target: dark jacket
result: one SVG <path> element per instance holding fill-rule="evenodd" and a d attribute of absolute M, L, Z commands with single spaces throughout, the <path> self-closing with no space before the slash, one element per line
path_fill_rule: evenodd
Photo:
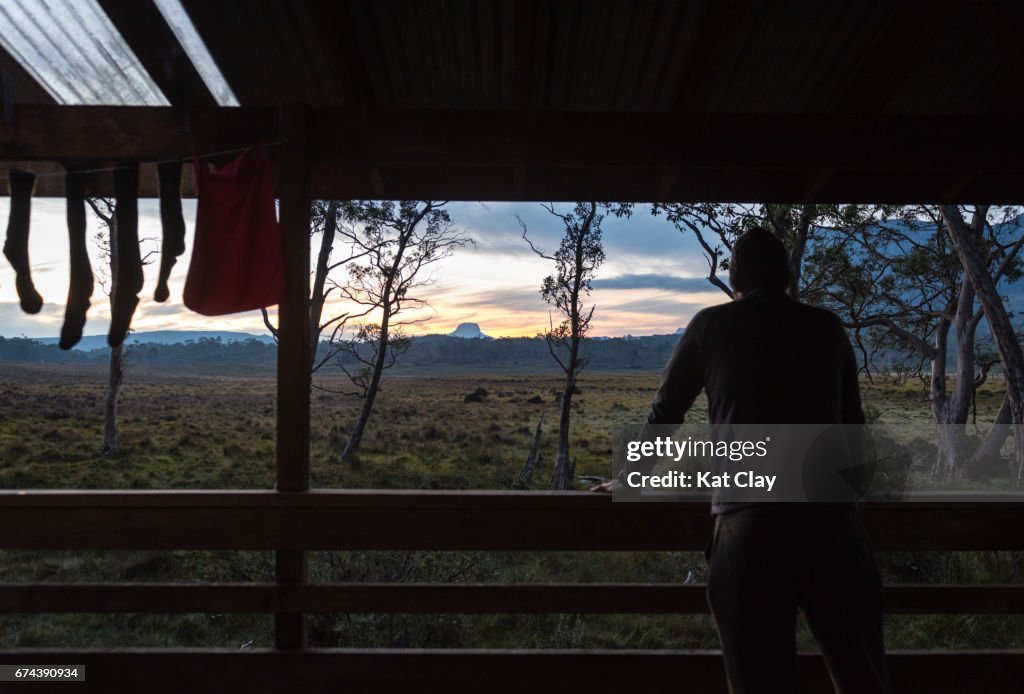
<path fill-rule="evenodd" d="M 838 317 L 831 312 L 796 302 L 780 292 L 755 292 L 739 300 L 702 310 L 691 320 L 668 363 L 648 418 L 649 425 L 679 425 L 702 388 L 707 393 L 709 425 L 747 424 L 864 424 L 854 352 Z M 719 514 L 747 510 L 781 510 L 790 504 L 726 501 L 719 489 L 712 495 L 712 513 Z M 850 459 L 862 460 L 861 428 L 857 427 L 844 433 Z M 646 427 L 641 437 L 652 437 L 653 426 Z M 863 466 L 854 469 L 870 474 Z M 868 477 L 853 486 L 858 489 Z"/>
<path fill-rule="evenodd" d="M 839 319 L 834 313 L 794 301 L 781 292 L 755 292 L 744 298 L 702 310 L 692 318 L 667 365 L 661 385 L 652 404 L 649 421 L 654 424 L 679 424 L 701 390 L 707 391 L 709 424 L 834 423 L 863 424 L 865 420 L 861 405 L 854 352 Z"/>

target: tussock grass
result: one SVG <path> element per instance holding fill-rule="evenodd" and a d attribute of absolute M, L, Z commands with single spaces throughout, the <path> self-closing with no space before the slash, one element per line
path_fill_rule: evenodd
<path fill-rule="evenodd" d="M 275 392 L 272 374 L 237 375 L 161 372 L 142 374 L 129 366 L 121 404 L 121 451 L 111 458 L 100 455 L 105 374 L 101 368 L 6 363 L 0 366 L 0 488 L 156 489 L 161 488 L 272 488 L 274 481 Z M 530 487 L 547 488 L 555 451 L 557 405 L 554 394 L 563 388 L 557 374 L 389 375 L 357 460 L 336 463 L 360 402 L 335 391 L 345 386 L 336 376 L 318 379 L 312 402 L 311 447 L 313 484 L 320 488 L 511 489 L 528 452 L 539 416 L 547 412 L 541 446 L 543 460 Z M 718 645 L 713 624 L 708 616 L 586 615 L 327 615 L 311 616 L 311 642 L 325 646 L 708 648 Z M 317 552 L 310 556 L 314 581 L 576 582 L 629 581 L 702 582 L 707 570 L 700 553 Z M 272 644 L 272 617 L 258 615 L 7 615 L 0 617 L 0 647 L 192 646 L 257 647 Z M 273 578 L 273 556 L 264 552 L 0 552 L 0 581 L 264 581 Z M 609 476 L 612 434 L 617 426 L 642 421 L 659 379 L 657 372 L 583 373 L 574 402 L 572 441 L 580 475 Z M 1024 621 L 1017 616 L 889 616 L 886 631 L 890 647 L 1024 647 Z M 888 581 L 932 583 L 1024 582 L 1024 555 L 1008 553 L 889 553 L 882 558 Z M 864 400 L 873 419 L 901 422 L 920 432 L 920 460 L 929 458 L 931 417 L 922 384 L 864 383 Z M 978 422 L 990 421 L 1003 398 L 997 382 L 978 393 Z M 489 392 L 484 402 L 464 403 L 463 398 L 480 386 Z M 707 414 L 700 400 L 689 418 L 700 422 Z M 806 628 L 798 636 L 801 647 L 813 647 Z"/>

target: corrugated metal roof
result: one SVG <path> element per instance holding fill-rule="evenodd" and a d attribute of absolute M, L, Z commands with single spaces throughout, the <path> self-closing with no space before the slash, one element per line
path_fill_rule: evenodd
<path fill-rule="evenodd" d="M 237 116 L 264 124 L 247 142 L 278 138 L 277 117 L 281 104 L 305 104 L 312 129 L 316 194 L 346 197 L 437 195 L 467 199 L 574 199 L 581 195 L 620 196 L 624 199 L 907 200 L 915 199 L 1005 201 L 1019 195 L 1021 142 L 1016 124 L 1024 110 L 1024 47 L 1016 29 L 1024 24 L 1024 3 L 996 0 L 824 0 L 805 3 L 752 0 L 180 0 L 244 110 Z M 89 0 L 101 6 L 177 110 L 148 113 L 146 140 L 165 143 L 162 149 L 139 144 L 141 124 L 121 114 L 97 112 L 90 125 L 118 151 L 163 156 L 193 138 L 216 150 L 240 145 L 237 123 L 227 131 L 210 93 L 152 0 Z M 35 116 L 46 122 L 33 129 L 0 127 L 0 148 L 11 158 L 64 158 L 69 151 L 105 158 L 106 141 L 83 142 L 77 113 L 22 108 L 21 125 Z M 13 71 L 16 104 L 38 100 L 40 92 L 20 88 L 26 75 Z M 51 148 L 51 121 L 64 123 L 63 143 Z M 0 0 L 2 7 L 29 5 L 29 0 Z M 35 7 L 52 6 L 57 0 L 36 0 Z"/>
<path fill-rule="evenodd" d="M 169 103 L 95 0 L 0 0 L 0 44 L 58 103 L 68 105 L 106 105 L 161 106 Z"/>
<path fill-rule="evenodd" d="M 766 0 L 561 0 L 138 0 L 156 4 L 219 104 L 268 105 L 299 101 L 314 106 L 364 106 L 372 108 L 496 109 L 729 113 L 969 113 L 1016 112 L 1024 108 L 1017 89 L 1024 81 L 1024 56 L 1012 28 L 1022 12 L 1015 4 L 991 0 L 969 2 L 906 0 L 818 0 L 813 3 L 783 3 Z M 95 0 L 0 0 L 0 41 L 61 103 L 167 103 Z M 129 12 L 118 12 L 122 31 L 139 43 L 147 31 Z M 100 0 L 100 4 L 125 9 L 120 0 Z"/>
<path fill-rule="evenodd" d="M 152 0 L 169 27 L 219 106 L 238 107 L 240 103 L 210 54 L 204 42 L 195 29 L 184 8 L 179 0 Z"/>
<path fill-rule="evenodd" d="M 986 113 L 1020 107 L 999 101 L 1024 71 L 1024 63 L 971 17 L 982 9 L 997 18 L 1008 6 L 994 1 L 967 3 L 878 0 L 783 3 L 766 0 L 672 0 L 346 0 L 182 0 L 243 105 L 270 105 L 289 100 L 317 105 L 415 108 L 737 112 L 741 113 L 891 112 Z"/>

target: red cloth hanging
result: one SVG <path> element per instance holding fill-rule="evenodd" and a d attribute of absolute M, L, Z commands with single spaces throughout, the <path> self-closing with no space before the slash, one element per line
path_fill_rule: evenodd
<path fill-rule="evenodd" d="M 258 147 L 244 152 L 228 164 L 212 172 L 196 157 L 195 174 L 198 201 L 194 244 L 184 291 L 184 304 L 192 310 L 203 315 L 221 315 L 271 306 L 279 303 L 284 287 L 280 230 L 276 217 L 274 199 L 274 171 L 264 148 Z"/>

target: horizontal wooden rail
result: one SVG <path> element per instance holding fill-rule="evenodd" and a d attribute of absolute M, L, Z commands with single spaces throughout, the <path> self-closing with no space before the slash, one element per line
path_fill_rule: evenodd
<path fill-rule="evenodd" d="M 73 684 L 4 684 L 4 694 L 62 692 L 146 692 L 152 694 L 191 692 L 373 692 L 381 694 L 429 691 L 449 694 L 525 692 L 561 694 L 568 692 L 650 692 L 681 691 L 705 694 L 726 691 L 720 651 L 550 650 L 471 650 L 337 649 L 290 652 L 259 650 L 156 651 L 140 650 L 87 651 L 63 650 L 0 651 L 0 664 L 78 664 L 86 667 L 86 682 Z M 894 692 L 1019 692 L 1024 651 L 941 651 L 894 651 L 888 658 Z M 800 692 L 834 692 L 819 654 L 799 655 Z"/>
<path fill-rule="evenodd" d="M 47 491 L 0 491 L 0 549 L 74 549 L 371 550 L 375 549 L 524 551 L 529 550 L 634 551 L 703 549 L 713 524 L 706 503 L 620 503 L 606 496 L 580 492 L 421 491 L 318 491 L 295 493 L 267 491 Z M 1018 501 L 966 502 L 930 501 L 924 496 L 919 501 L 863 504 L 862 515 L 875 544 L 882 550 L 1024 550 L 1024 503 Z"/>
<path fill-rule="evenodd" d="M 530 110 L 528 120 L 521 111 L 497 110 L 311 108 L 308 138 L 324 145 L 309 152 L 315 164 L 340 168 L 345 161 L 372 165 L 463 166 L 493 167 L 507 165 L 636 167 L 645 165 L 721 169 L 843 167 L 905 171 L 980 169 L 1021 173 L 1020 159 L 1011 155 L 1023 151 L 1016 114 L 904 114 L 698 113 L 605 111 L 582 114 L 557 110 Z M 270 141 L 279 136 L 277 109 L 262 106 L 235 108 L 193 107 L 188 130 L 183 129 L 179 110 L 170 107 L 72 106 L 16 104 L 11 125 L 0 121 L 0 159 L 35 160 L 153 160 L 173 155 L 189 156 L 197 142 L 203 152 Z M 962 142 L 963 132 L 972 133 L 973 151 L 935 152 L 936 142 Z M 338 137 L 359 127 L 360 137 Z M 607 143 L 599 149 L 588 145 L 596 138 Z"/>
<path fill-rule="evenodd" d="M 524 614 L 580 613 L 585 614 L 693 614 L 708 613 L 705 584 L 642 583 L 594 584 L 563 583 L 559 584 L 374 584 L 356 583 L 291 586 L 244 583 L 197 584 L 135 583 L 67 584 L 0 584 L 0 613 L 258 613 L 262 612 L 351 613 L 450 613 L 473 614 L 517 613 Z M 886 613 L 895 614 L 1024 614 L 1024 585 L 957 586 L 953 585 L 890 585 L 885 588 Z"/>

